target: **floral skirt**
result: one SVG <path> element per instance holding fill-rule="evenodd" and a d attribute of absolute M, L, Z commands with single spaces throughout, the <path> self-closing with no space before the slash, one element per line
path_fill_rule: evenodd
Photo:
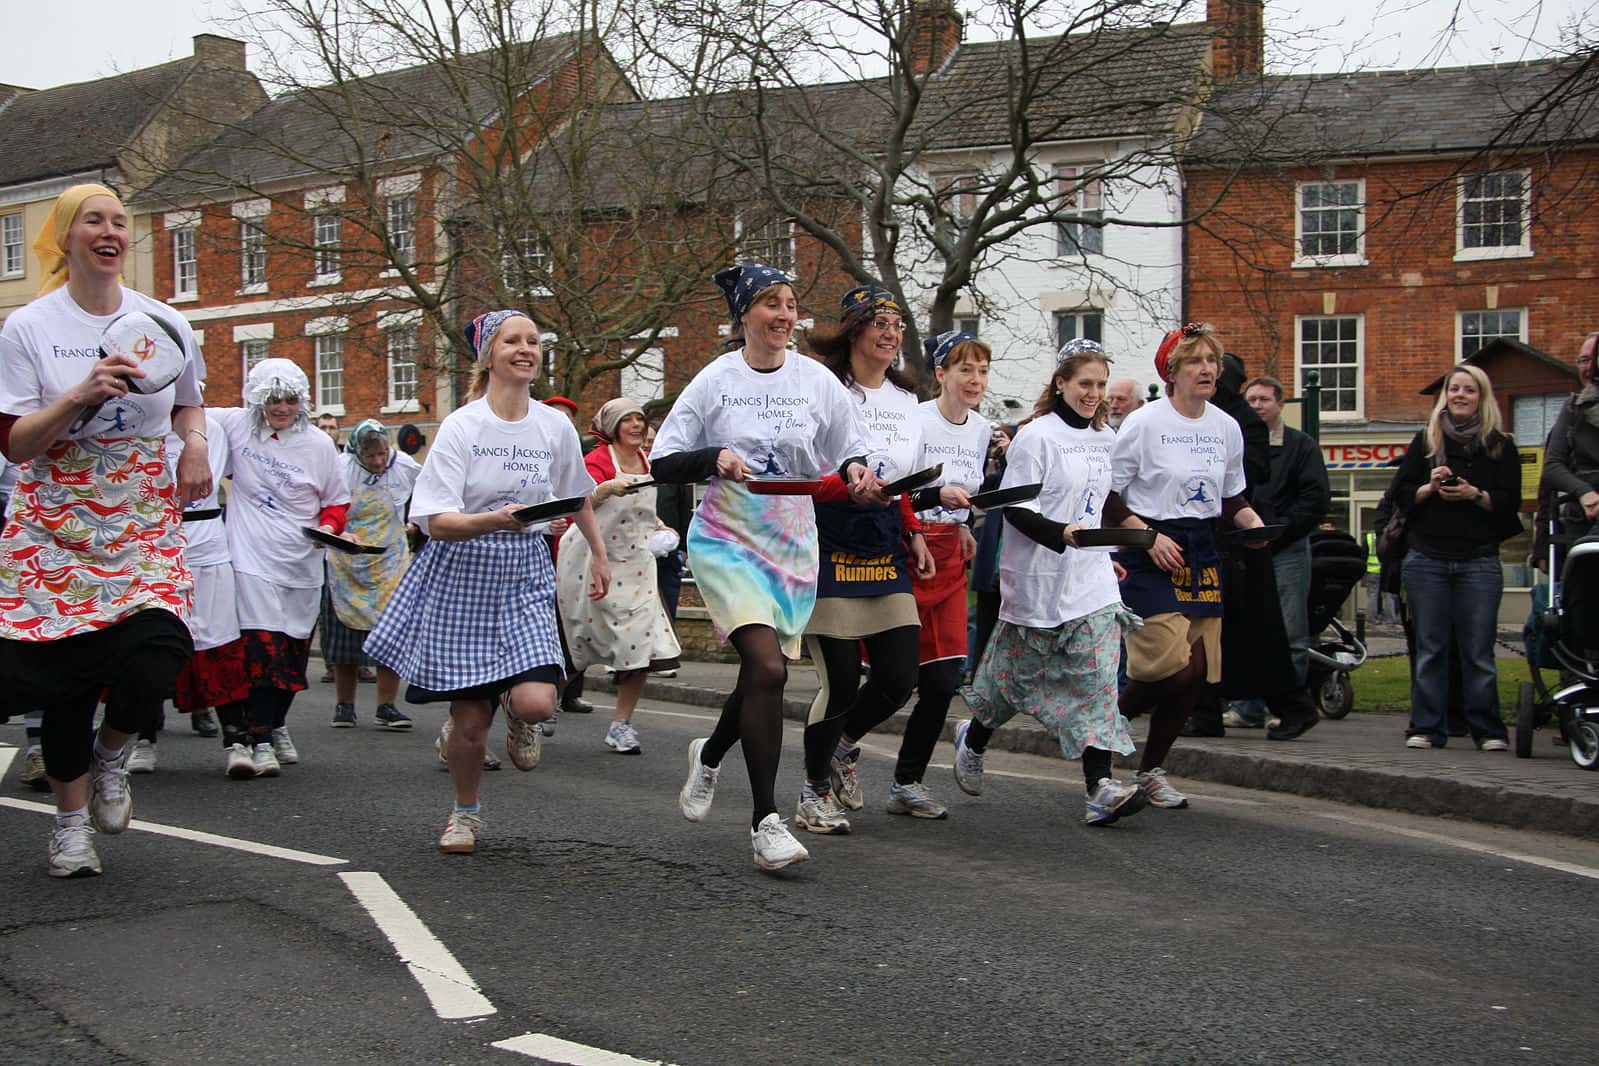
<path fill-rule="evenodd" d="M 309 657 L 310 638 L 295 638 L 283 633 L 257 629 L 244 629 L 238 642 L 248 689 L 272 688 L 292 693 L 307 689 L 306 669 Z"/>
<path fill-rule="evenodd" d="M 1122 633 L 1137 621 L 1121 604 L 1114 604 L 1050 630 L 999 622 L 971 684 L 960 691 L 977 721 L 995 730 L 1019 713 L 1030 713 L 1056 740 L 1065 759 L 1078 759 L 1089 746 L 1125 755 L 1135 750 L 1126 721 L 1118 709 L 1117 671 Z"/>
<path fill-rule="evenodd" d="M 176 678 L 174 704 L 180 712 L 191 713 L 247 699 L 251 685 L 246 669 L 245 641 L 238 639 L 222 646 L 194 652 Z"/>

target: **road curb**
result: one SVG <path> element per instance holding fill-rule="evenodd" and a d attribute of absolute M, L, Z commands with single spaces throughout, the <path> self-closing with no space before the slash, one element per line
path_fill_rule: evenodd
<path fill-rule="evenodd" d="M 1174 776 L 1246 788 L 1291 794 L 1419 815 L 1464 818 L 1495 825 L 1599 839 L 1599 801 L 1505 787 L 1490 781 L 1461 781 L 1377 767 L 1319 764 L 1298 757 L 1282 758 L 1250 751 L 1221 750 L 1185 739 L 1169 753 L 1164 767 Z M 720 709 L 727 697 L 726 691 L 652 676 L 645 685 L 647 699 Z M 1008 752 L 1059 757 L 1054 739 L 1030 722 L 1018 722 L 995 733 L 990 746 Z M 785 698 L 784 718 L 804 722 L 809 712 L 809 701 Z M 903 710 L 878 727 L 878 733 L 903 734 L 907 715 Z M 589 690 L 614 694 L 616 685 L 609 677 L 590 676 L 585 683 Z M 951 740 L 954 715 L 942 739 Z M 1286 750 L 1296 746 L 1291 742 L 1280 742 Z"/>

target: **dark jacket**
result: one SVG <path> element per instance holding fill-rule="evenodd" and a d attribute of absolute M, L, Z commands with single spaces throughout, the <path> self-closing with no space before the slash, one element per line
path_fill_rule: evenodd
<path fill-rule="evenodd" d="M 1489 438 L 1488 446 L 1468 455 L 1462 447 L 1445 437 L 1442 463 L 1435 464 L 1426 453 L 1425 430 L 1415 435 L 1394 480 L 1394 505 L 1406 513 L 1408 546 L 1434 559 L 1455 560 L 1495 555 L 1501 542 L 1523 530 L 1518 512 L 1521 500 L 1521 466 L 1518 452 L 1511 439 L 1497 432 Z M 1455 475 L 1490 494 L 1491 512 L 1468 500 L 1448 501 L 1433 493 L 1417 505 L 1416 490 L 1428 481 L 1434 465 L 1447 465 Z"/>
<path fill-rule="evenodd" d="M 1243 438 L 1243 463 L 1246 482 L 1245 496 L 1253 503 L 1270 479 L 1271 473 L 1269 431 L 1265 423 L 1245 401 L 1240 391 L 1245 379 L 1241 366 L 1230 365 L 1237 357 L 1229 355 L 1225 361 L 1215 392 L 1209 402 L 1223 411 L 1238 424 Z"/>
<path fill-rule="evenodd" d="M 1318 527 L 1330 508 L 1331 499 L 1329 482 L 1320 449 L 1308 435 L 1291 427 L 1283 426 L 1283 445 L 1270 447 L 1270 477 L 1263 491 L 1257 493 L 1256 505 L 1264 521 L 1284 524 L 1287 528 L 1273 546 L 1274 552 L 1307 536 Z"/>
<path fill-rule="evenodd" d="M 1540 495 L 1551 492 L 1569 493 L 1579 496 L 1599 489 L 1599 404 L 1594 403 L 1578 406 L 1574 396 L 1561 411 L 1549 436 L 1540 486 Z"/>

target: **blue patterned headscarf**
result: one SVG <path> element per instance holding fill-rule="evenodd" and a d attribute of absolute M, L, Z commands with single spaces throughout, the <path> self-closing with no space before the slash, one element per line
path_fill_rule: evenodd
<path fill-rule="evenodd" d="M 1109 362 L 1110 358 L 1101 344 L 1090 339 L 1082 338 L 1074 338 L 1061 347 L 1057 355 L 1057 362 L 1060 363 L 1074 356 L 1085 355 L 1094 355 Z"/>
<path fill-rule="evenodd" d="M 929 370 L 935 370 L 944 365 L 953 349 L 960 344 L 969 341 L 977 341 L 978 337 L 973 334 L 958 330 L 952 330 L 924 339 L 923 346 Z"/>
<path fill-rule="evenodd" d="M 841 321 L 845 329 L 852 329 L 863 320 L 874 317 L 880 310 L 903 316 L 903 310 L 893 293 L 877 285 L 862 285 L 851 289 L 843 297 L 841 303 L 842 310 Z"/>
<path fill-rule="evenodd" d="M 793 280 L 784 272 L 763 264 L 751 263 L 725 268 L 714 275 L 714 280 L 724 294 L 733 323 L 739 322 L 762 292 L 775 285 L 794 285 Z"/>
<path fill-rule="evenodd" d="M 387 443 L 388 436 L 386 428 L 379 420 L 369 418 L 363 420 L 346 436 L 345 451 L 358 458 L 366 439 L 375 435 L 383 437 Z"/>
<path fill-rule="evenodd" d="M 486 357 L 494 336 L 504 323 L 513 317 L 523 317 L 533 321 L 525 312 L 517 310 L 496 310 L 481 314 L 468 323 L 463 332 L 473 349 L 478 367 L 486 365 Z"/>

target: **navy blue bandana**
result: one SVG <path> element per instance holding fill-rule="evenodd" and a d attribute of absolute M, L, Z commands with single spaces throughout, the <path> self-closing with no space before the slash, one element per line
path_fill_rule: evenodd
<path fill-rule="evenodd" d="M 953 349 L 960 344 L 969 341 L 977 341 L 978 337 L 970 333 L 957 330 L 951 330 L 923 340 L 923 347 L 929 369 L 934 370 L 944 365 Z"/>
<path fill-rule="evenodd" d="M 1066 342 L 1059 350 L 1057 354 L 1057 362 L 1062 363 L 1073 356 L 1086 355 L 1092 355 L 1105 359 L 1108 363 L 1110 359 L 1101 344 L 1090 339 L 1082 338 L 1076 338 Z"/>
<path fill-rule="evenodd" d="M 732 320 L 736 324 L 747 313 L 757 297 L 767 289 L 775 285 L 794 285 L 793 280 L 784 272 L 757 262 L 725 268 L 714 275 L 714 280 L 722 291 L 727 302 Z"/>

